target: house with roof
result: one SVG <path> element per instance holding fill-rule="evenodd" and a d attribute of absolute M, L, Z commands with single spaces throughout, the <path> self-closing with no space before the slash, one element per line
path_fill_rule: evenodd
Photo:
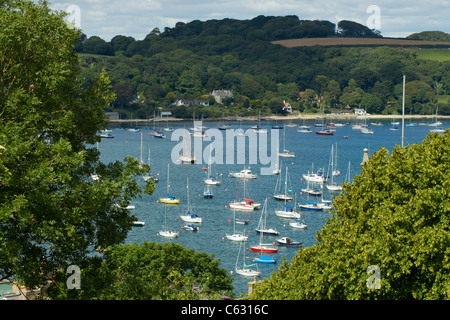
<path fill-rule="evenodd" d="M 282 110 L 287 112 L 292 113 L 292 106 L 289 104 L 291 103 L 289 103 L 284 100 L 283 101 L 284 104 Z"/>
<path fill-rule="evenodd" d="M 187 106 L 198 105 L 209 106 L 209 102 L 208 100 L 200 99 L 191 99 L 177 98 L 173 104 L 172 102 L 172 105 L 177 106 Z"/>

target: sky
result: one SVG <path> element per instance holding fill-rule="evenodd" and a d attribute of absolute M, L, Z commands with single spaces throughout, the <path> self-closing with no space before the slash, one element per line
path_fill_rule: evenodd
<path fill-rule="evenodd" d="M 270 16 L 279 16 L 294 15 L 303 20 L 327 20 L 336 24 L 341 20 L 351 20 L 367 26 L 371 29 L 378 29 L 384 37 L 405 37 L 415 32 L 428 31 L 442 31 L 450 33 L 450 0 L 359 0 L 325 1 L 319 0 L 179 0 L 50 0 L 50 5 L 52 9 L 72 12 L 68 18 L 76 25 L 89 37 L 98 36 L 107 41 L 117 35 L 131 36 L 140 41 L 156 27 L 163 31 L 165 27 L 173 28 L 177 22 L 187 22 L 195 20 L 204 21 L 214 19 L 220 20 L 226 18 L 245 20 L 261 15 Z"/>

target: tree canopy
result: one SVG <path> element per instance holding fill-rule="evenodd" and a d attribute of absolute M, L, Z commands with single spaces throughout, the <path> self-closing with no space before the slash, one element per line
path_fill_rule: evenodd
<path fill-rule="evenodd" d="M 232 290 L 232 279 L 226 269 L 219 268 L 219 260 L 212 255 L 186 248 L 179 244 L 169 243 L 164 244 L 143 241 L 142 245 L 131 244 L 112 246 L 105 251 L 102 261 L 97 261 L 82 271 L 82 281 L 81 290 L 68 290 L 66 285 L 53 287 L 48 294 L 55 299 L 96 299 L 113 300 L 117 299 L 128 300 L 203 300 L 220 299 L 226 297 L 231 298 L 235 296 Z M 62 278 L 60 283 L 64 284 L 68 274 L 62 272 L 57 276 Z"/>
<path fill-rule="evenodd" d="M 104 111 L 115 98 L 108 76 L 100 69 L 88 82 L 80 76 L 77 54 L 73 49 L 82 33 L 78 30 L 69 28 L 63 20 L 64 15 L 50 10 L 46 1 L 42 1 L 37 4 L 31 1 L 5 0 L 0 8 L 0 223 L 0 279 L 13 278 L 30 288 L 47 284 L 56 272 L 72 264 L 82 267 L 89 264 L 96 249 L 122 243 L 136 218 L 130 211 L 125 209 L 130 200 L 145 192 L 152 194 L 154 187 L 152 181 L 141 187 L 134 178 L 150 171 L 149 166 L 141 168 L 137 160 L 128 156 L 123 162 L 104 164 L 99 161 L 99 152 L 91 146 L 99 140 L 98 131 L 107 127 Z M 93 174 L 99 175 L 100 179 L 92 179 Z"/>
<path fill-rule="evenodd" d="M 256 288 L 250 299 L 450 299 L 450 293 L 450 153 L 450 129 L 443 134 L 430 133 L 422 143 L 404 147 L 396 146 L 391 155 L 384 147 L 371 156 L 370 160 L 362 165 L 361 174 L 353 179 L 353 183 L 344 184 L 343 194 L 335 199 L 332 216 L 317 235 L 318 242 L 314 246 L 300 249 L 290 263 L 284 261 L 278 272 L 272 274 L 270 279 L 265 279 Z M 370 265 L 379 269 L 379 285 L 372 287 L 374 274 L 370 272 Z"/>

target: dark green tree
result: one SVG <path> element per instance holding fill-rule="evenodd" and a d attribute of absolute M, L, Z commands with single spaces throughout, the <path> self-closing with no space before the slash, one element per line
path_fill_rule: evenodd
<path fill-rule="evenodd" d="M 370 160 L 363 165 L 360 175 L 354 178 L 352 183 L 345 183 L 342 195 L 335 198 L 332 216 L 317 235 L 317 244 L 300 250 L 290 263 L 284 261 L 278 272 L 258 285 L 251 299 L 450 299 L 450 233 L 449 229 L 450 215 L 450 179 L 450 128 L 443 134 L 430 133 L 421 143 L 404 147 L 396 146 L 391 155 L 384 147 L 371 156 Z M 377 278 L 371 271 L 374 265 L 380 272 Z"/>
<path fill-rule="evenodd" d="M 100 71 L 95 79 L 87 83 L 80 78 L 77 53 L 72 49 L 82 33 L 78 30 L 69 28 L 63 20 L 64 15 L 51 10 L 47 2 L 41 1 L 37 4 L 32 1 L 6 0 L 0 8 L 0 143 L 2 156 L 0 160 L 0 278 L 14 278 L 21 284 L 31 288 L 47 284 L 57 270 L 66 270 L 68 265 L 74 264 L 82 268 L 90 264 L 95 249 L 108 247 L 123 241 L 136 218 L 126 207 L 130 200 L 138 196 L 144 191 L 151 194 L 154 187 L 151 181 L 143 188 L 139 186 L 134 178 L 150 171 L 148 167 L 141 168 L 137 160 L 130 157 L 124 161 L 105 165 L 99 161 L 99 152 L 91 146 L 99 141 L 98 131 L 107 127 L 104 111 L 115 98 L 105 73 Z M 95 173 L 99 179 L 93 179 Z"/>
<path fill-rule="evenodd" d="M 186 248 L 178 244 L 170 243 L 164 244 L 143 241 L 142 245 L 134 244 L 119 245 L 108 248 L 104 253 L 103 261 L 98 261 L 81 272 L 81 290 L 68 290 L 64 282 L 67 275 L 61 272 L 58 276 L 63 285 L 52 288 L 48 294 L 55 299 L 67 299 L 140 300 L 191 300 L 220 299 L 224 296 L 229 297 L 234 297 L 232 280 L 226 269 L 219 268 L 220 261 L 212 255 Z"/>

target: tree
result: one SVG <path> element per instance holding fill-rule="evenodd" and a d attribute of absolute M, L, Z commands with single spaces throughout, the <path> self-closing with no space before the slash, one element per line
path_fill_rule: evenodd
<path fill-rule="evenodd" d="M 83 42 L 80 52 L 85 53 L 97 54 L 102 55 L 114 55 L 114 47 L 109 43 L 99 37 L 95 36 L 93 36 Z"/>
<path fill-rule="evenodd" d="M 115 98 L 110 86 L 108 77 L 103 71 L 92 81 L 84 83 L 79 74 L 78 56 L 73 49 L 81 34 L 79 30 L 69 28 L 63 20 L 63 14 L 53 12 L 45 1 L 36 4 L 32 1 L 7 0 L 2 2 L 0 14 L 0 144 L 3 148 L 1 161 L 7 173 L 0 172 L 0 279 L 13 278 L 29 288 L 45 285 L 58 270 L 66 270 L 67 266 L 73 264 L 83 268 L 92 261 L 94 250 L 123 242 L 136 217 L 125 206 L 144 191 L 151 194 L 154 187 L 152 181 L 143 188 L 138 185 L 134 178 L 150 171 L 148 167 L 141 168 L 137 160 L 129 157 L 123 162 L 104 164 L 99 161 L 99 152 L 91 146 L 101 139 L 96 132 L 107 127 L 104 111 Z M 90 177 L 95 173 L 101 178 L 96 181 Z"/>
<path fill-rule="evenodd" d="M 384 105 L 381 99 L 371 93 L 365 93 L 362 98 L 361 101 L 361 107 L 366 110 L 366 112 L 373 114 L 381 114 L 384 108 Z"/>
<path fill-rule="evenodd" d="M 300 250 L 290 263 L 284 261 L 278 272 L 258 285 L 249 299 L 450 299 L 450 244 L 449 217 L 450 207 L 449 186 L 450 132 L 448 128 L 444 134 L 430 133 L 421 143 L 403 147 L 395 146 L 391 156 L 384 147 L 371 156 L 370 160 L 362 166 L 361 174 L 354 178 L 352 184 L 345 183 L 343 193 L 335 199 L 332 216 L 317 235 L 317 244 Z M 380 270 L 379 284 L 372 282 L 376 275 L 366 272 L 370 265 Z"/>
<path fill-rule="evenodd" d="M 341 36 L 356 37 L 380 37 L 379 33 L 375 32 L 367 27 L 361 24 L 351 21 L 345 20 L 341 20 L 338 24 L 338 32 Z"/>
<path fill-rule="evenodd" d="M 83 280 L 82 290 L 67 290 L 66 286 L 55 288 L 48 293 L 55 299 L 99 299 L 112 300 L 116 299 L 129 300 L 137 299 L 142 300 L 191 300 L 220 299 L 222 295 L 229 297 L 234 297 L 232 280 L 226 269 L 219 268 L 220 261 L 212 255 L 186 248 L 179 244 L 169 243 L 163 244 L 144 241 L 141 246 L 136 243 L 114 246 L 105 251 L 103 261 L 85 270 L 81 276 Z M 60 272 L 61 283 L 68 275 Z"/>

